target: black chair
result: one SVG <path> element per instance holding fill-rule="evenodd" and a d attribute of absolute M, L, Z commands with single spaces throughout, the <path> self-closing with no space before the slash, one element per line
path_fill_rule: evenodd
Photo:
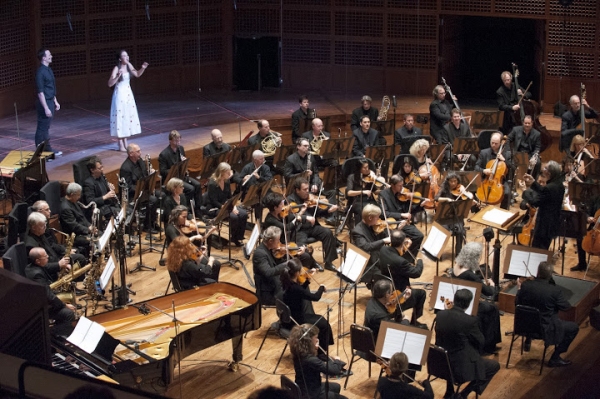
<path fill-rule="evenodd" d="M 10 247 L 4 254 L 2 258 L 3 265 L 4 269 L 9 270 L 13 272 L 22 276 L 25 276 L 25 269 L 28 263 L 28 259 L 24 242 L 21 242 Z"/>
<path fill-rule="evenodd" d="M 521 335 L 521 356 L 523 353 L 523 349 L 524 339 L 527 338 L 534 340 L 538 339 L 545 340 L 545 332 L 541 322 L 541 317 L 538 309 L 530 306 L 518 305 L 516 307 L 514 319 L 514 328 L 512 334 L 511 343 L 507 360 L 506 368 L 508 368 L 512 350 L 513 344 Z M 548 344 L 544 343 L 544 349 L 539 374 L 542 374 Z"/>
<path fill-rule="evenodd" d="M 181 287 L 179 282 L 178 277 L 175 272 L 169 271 L 168 271 L 170 278 L 167 288 L 164 295 L 167 295 L 172 283 L 173 286 L 173 291 L 178 292 L 183 291 Z"/>
<path fill-rule="evenodd" d="M 8 218 L 8 230 L 5 244 L 7 248 L 12 246 L 16 244 L 19 240 L 23 240 L 26 230 L 27 230 L 28 204 L 24 202 L 20 202 L 15 204 L 9 213 Z"/>
<path fill-rule="evenodd" d="M 482 130 L 478 135 L 478 144 L 479 150 L 480 152 L 485 149 L 490 148 L 490 141 L 492 134 L 498 132 L 497 130 Z"/>
<path fill-rule="evenodd" d="M 40 199 L 46 201 L 48 204 L 52 215 L 59 215 L 60 213 L 61 198 L 60 193 L 61 186 L 59 181 L 50 181 L 41 188 L 40 193 Z"/>
<path fill-rule="evenodd" d="M 375 350 L 375 343 L 372 330 L 370 328 L 356 324 L 352 324 L 350 328 L 351 348 L 352 355 L 343 389 L 346 389 L 349 377 L 351 374 L 352 366 L 356 357 L 363 359 L 369 362 L 368 367 L 368 377 L 371 377 L 371 362 L 377 362 L 377 358 L 373 353 Z M 380 374 L 381 377 L 382 370 Z"/>
<path fill-rule="evenodd" d="M 290 325 L 290 323 L 296 324 L 291 316 L 291 312 L 289 308 L 284 302 L 279 299 L 276 299 L 276 310 L 279 320 L 278 322 L 272 323 L 268 330 L 267 330 L 255 357 L 255 361 L 257 359 L 260 352 L 268 334 L 273 331 L 277 333 L 281 338 L 285 339 L 286 342 L 278 361 L 273 372 L 275 373 L 280 363 L 287 348 L 288 344 L 287 340 L 291 333 L 291 329 L 284 327 Z"/>
<path fill-rule="evenodd" d="M 361 157 L 354 157 L 346 160 L 342 167 L 342 181 L 339 186 L 344 186 L 346 182 L 349 175 L 355 173 L 357 167 L 356 164 L 361 160 L 366 159 L 369 163 L 369 168 L 375 172 L 376 167 L 375 163 L 371 160 L 367 158 Z"/>
<path fill-rule="evenodd" d="M 90 176 L 90 172 L 87 167 L 88 162 L 92 158 L 96 155 L 92 156 L 88 156 L 80 159 L 72 164 L 74 181 L 75 182 L 83 186 L 83 182 Z"/>
<path fill-rule="evenodd" d="M 299 387 L 296 383 L 286 376 L 285 375 L 281 375 L 280 382 L 281 380 L 281 388 L 286 391 L 290 393 L 292 398 L 295 399 L 302 399 L 302 395 L 301 391 Z"/>
<path fill-rule="evenodd" d="M 454 376 L 450 363 L 447 351 L 442 347 L 434 345 L 430 345 L 427 359 L 428 379 L 429 381 L 433 375 L 433 377 L 445 380 L 450 381 L 455 388 L 454 395 L 458 394 L 460 390 L 460 386 L 466 381 L 457 381 Z M 476 398 L 478 398 L 478 393 L 476 392 Z"/>

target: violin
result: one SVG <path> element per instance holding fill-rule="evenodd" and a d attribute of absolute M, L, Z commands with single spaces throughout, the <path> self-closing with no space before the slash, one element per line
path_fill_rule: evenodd
<path fill-rule="evenodd" d="M 381 189 L 383 187 L 388 188 L 390 185 L 386 183 L 384 178 L 380 176 L 376 177 L 370 175 L 362 178 L 363 182 L 366 183 L 374 185 L 374 187 Z"/>
<path fill-rule="evenodd" d="M 390 226 L 396 226 L 402 223 L 404 223 L 404 221 L 398 221 L 394 218 L 389 217 L 391 218 L 387 218 L 384 220 L 378 220 L 376 224 L 372 226 L 374 231 L 376 234 L 380 234 Z"/>
<path fill-rule="evenodd" d="M 303 248 L 299 246 L 294 242 L 290 242 L 285 246 L 279 247 L 272 249 L 273 256 L 277 259 L 281 259 L 287 255 L 289 254 L 292 258 L 298 256 L 299 252 L 299 251 Z"/>
<path fill-rule="evenodd" d="M 473 194 L 465 189 L 460 183 L 454 190 L 451 190 L 451 194 L 455 196 L 457 200 L 458 199 L 466 200 L 467 199 L 473 199 Z"/>
<path fill-rule="evenodd" d="M 321 199 L 315 195 L 311 194 L 310 193 L 309 198 L 305 203 L 308 208 L 318 206 L 319 209 L 327 209 L 334 206 L 334 204 L 332 204 L 327 201 Z"/>
<path fill-rule="evenodd" d="M 284 219 L 290 214 L 290 212 L 294 213 L 294 214 L 299 212 L 304 206 L 305 208 L 305 204 L 301 204 L 299 205 L 293 202 L 292 201 L 289 205 L 285 205 L 281 211 L 280 210 L 279 216 Z"/>
<path fill-rule="evenodd" d="M 405 289 L 402 293 L 398 290 L 393 291 L 390 298 L 389 302 L 385 303 L 386 308 L 389 313 L 393 313 L 396 311 L 396 307 L 399 306 L 404 303 L 407 299 L 406 295 L 407 293 L 407 289 Z"/>
<path fill-rule="evenodd" d="M 413 171 L 411 171 L 409 175 L 407 175 L 404 179 L 404 184 L 408 185 L 409 184 L 415 183 L 418 184 L 422 183 L 422 178 Z"/>
<path fill-rule="evenodd" d="M 449 298 L 445 298 L 444 296 L 440 296 L 440 300 L 444 303 L 445 309 L 451 309 L 453 306 L 453 301 Z"/>
<path fill-rule="evenodd" d="M 420 192 L 416 192 L 412 193 L 408 188 L 404 187 L 403 187 L 401 191 L 396 194 L 396 198 L 397 197 L 399 201 L 404 202 L 411 200 L 412 200 L 413 203 L 418 204 L 423 200 L 428 199 L 424 197 L 423 197 L 421 193 Z"/>
<path fill-rule="evenodd" d="M 495 205 L 501 203 L 504 193 L 503 179 L 507 172 L 507 167 L 505 162 L 498 159 L 503 150 L 506 140 L 506 136 L 503 137 L 502 143 L 495 159 L 489 161 L 486 165 L 486 169 L 490 169 L 491 173 L 485 178 L 481 185 L 477 190 L 477 197 L 485 203 Z"/>

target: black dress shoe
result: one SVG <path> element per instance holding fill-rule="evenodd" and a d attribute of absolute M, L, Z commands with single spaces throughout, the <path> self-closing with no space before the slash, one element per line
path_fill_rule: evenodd
<path fill-rule="evenodd" d="M 324 270 L 323 266 L 320 264 L 316 262 L 315 263 L 315 267 L 319 272 L 323 272 Z"/>
<path fill-rule="evenodd" d="M 551 358 L 548 362 L 548 367 L 563 367 L 571 365 L 573 363 L 569 360 L 563 359 L 559 357 L 557 359 L 553 359 Z"/>
<path fill-rule="evenodd" d="M 335 268 L 335 266 L 330 262 L 326 262 L 324 266 L 325 269 L 330 271 L 337 272 L 339 271 Z"/>
<path fill-rule="evenodd" d="M 419 321 L 415 321 L 412 325 L 419 328 L 426 330 L 428 330 L 428 328 L 427 324 L 418 322 Z"/>
<path fill-rule="evenodd" d="M 523 346 L 523 351 L 525 352 L 529 352 L 531 347 L 531 339 L 527 338 L 524 343 Z"/>
<path fill-rule="evenodd" d="M 241 241 L 237 240 L 233 240 L 231 241 L 234 246 L 238 247 L 242 247 L 244 245 Z"/>
<path fill-rule="evenodd" d="M 587 265 L 581 265 L 579 264 L 575 266 L 570 268 L 571 271 L 583 271 L 587 270 Z"/>

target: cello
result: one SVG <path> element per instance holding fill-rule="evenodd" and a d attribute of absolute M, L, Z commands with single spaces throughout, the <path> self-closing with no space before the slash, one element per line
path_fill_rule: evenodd
<path fill-rule="evenodd" d="M 502 200 L 504 193 L 503 179 L 507 172 L 507 167 L 504 161 L 500 161 L 499 157 L 502 152 L 507 138 L 503 138 L 502 143 L 495 159 L 488 161 L 485 168 L 491 170 L 491 172 L 485 179 L 478 188 L 476 193 L 478 198 L 483 202 L 494 205 L 499 204 Z"/>
<path fill-rule="evenodd" d="M 585 252 L 591 255 L 600 255 L 600 210 L 597 210 L 594 216 L 595 221 L 594 226 L 590 231 L 588 231 L 582 242 L 582 247 Z"/>

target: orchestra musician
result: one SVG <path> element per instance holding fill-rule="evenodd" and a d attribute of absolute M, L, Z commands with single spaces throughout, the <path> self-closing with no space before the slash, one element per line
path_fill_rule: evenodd
<path fill-rule="evenodd" d="M 489 161 L 497 158 L 499 161 L 503 161 L 508 165 L 512 165 L 512 161 L 511 154 L 507 146 L 504 147 L 502 153 L 498 155 L 501 145 L 502 137 L 502 133 L 496 132 L 490 136 L 490 147 L 480 151 L 477 161 L 475 165 L 475 170 L 482 173 L 482 180 L 492 173 L 492 169 L 486 167 Z M 500 206 L 502 209 L 509 209 L 511 204 L 511 188 L 506 179 L 503 181 L 504 193 Z M 486 199 L 480 198 L 482 201 Z"/>
<path fill-rule="evenodd" d="M 569 130 L 576 129 L 581 123 L 581 111 L 582 101 L 584 108 L 584 115 L 586 119 L 598 118 L 598 113 L 594 109 L 590 107 L 585 98 L 581 101 L 579 96 L 574 95 L 569 98 L 570 109 L 561 115 L 561 134 Z"/>
<path fill-rule="evenodd" d="M 353 130 L 354 142 L 352 151 L 352 155 L 356 157 L 365 156 L 366 150 L 369 147 L 380 145 L 385 145 L 385 138 L 379 136 L 379 132 L 371 127 L 371 121 L 369 115 L 360 116 L 360 127 Z"/>
<path fill-rule="evenodd" d="M 232 193 L 230 185 L 230 181 L 234 173 L 228 163 L 222 162 L 217 167 L 209 179 L 207 193 L 207 201 L 210 208 L 221 209 L 227 201 L 232 197 Z M 231 242 L 236 246 L 241 247 L 244 236 L 248 215 L 245 209 L 239 207 L 234 204 L 229 215 L 229 223 Z M 209 215 L 212 217 L 217 215 Z"/>
<path fill-rule="evenodd" d="M 400 322 L 406 325 L 410 324 L 407 319 L 403 320 L 402 310 L 393 304 L 393 287 L 391 281 L 384 278 L 378 280 L 373 284 L 372 291 L 372 296 L 367 303 L 364 318 L 364 325 L 372 330 L 376 342 L 380 328 L 381 322 L 385 321 Z M 391 313 L 389 308 L 395 309 Z"/>
<path fill-rule="evenodd" d="M 377 109 L 371 107 L 372 101 L 372 97 L 366 95 L 361 98 L 361 106 L 353 110 L 351 118 L 351 122 L 350 127 L 351 131 L 353 131 L 360 128 L 361 120 L 362 116 L 368 116 L 371 122 L 377 122 L 379 113 Z"/>
<path fill-rule="evenodd" d="M 381 399 L 395 399 L 400 398 L 423 399 L 433 399 L 434 395 L 429 379 L 425 379 L 421 384 L 424 389 L 422 390 L 405 382 L 403 376 L 408 370 L 409 364 L 407 355 L 402 352 L 395 352 L 389 360 L 389 364 L 386 369 L 387 375 L 380 376 L 377 385 L 377 391 Z"/>
<path fill-rule="evenodd" d="M 234 174 L 232 179 L 236 184 L 236 191 L 240 191 L 243 193 L 241 199 L 243 200 L 246 196 L 246 194 L 252 185 L 260 184 L 273 179 L 270 167 L 265 164 L 265 154 L 260 150 L 255 150 L 252 154 L 252 162 L 245 165 L 239 173 Z M 257 220 L 262 220 L 263 207 L 260 202 L 253 206 L 254 208 L 255 216 Z"/>
<path fill-rule="evenodd" d="M 287 215 L 283 218 L 284 210 L 286 207 L 283 195 L 275 192 L 269 192 L 263 200 L 263 205 L 269 210 L 262 225 L 263 230 L 269 227 L 274 226 L 286 232 L 288 238 L 285 243 L 295 242 L 299 247 L 306 246 L 306 241 L 299 241 L 294 238 L 302 238 L 304 236 L 296 237 L 296 229 L 306 220 L 306 206 L 304 205 L 294 209 L 290 206 L 287 209 Z M 323 266 L 317 263 L 309 252 L 305 250 L 298 258 L 302 265 L 310 269 L 314 268 L 320 271 L 324 271 Z"/>
<path fill-rule="evenodd" d="M 211 132 L 212 141 L 208 144 L 203 147 L 203 155 L 206 159 L 206 157 L 218 154 L 225 152 L 229 152 L 231 150 L 231 146 L 228 144 L 223 142 L 223 137 L 222 132 L 218 129 L 213 129 Z"/>
<path fill-rule="evenodd" d="M 586 180 L 585 164 L 586 165 L 595 158 L 587 148 L 585 148 L 586 140 L 580 135 L 575 135 L 571 142 L 569 152 L 566 158 L 567 162 L 564 164 L 570 168 L 567 171 L 565 167 L 565 172 L 567 183 L 573 178 L 582 182 Z"/>
<path fill-rule="evenodd" d="M 163 220 L 165 225 L 169 224 L 168 223 L 169 217 L 173 209 L 178 206 L 184 206 L 188 211 L 188 219 L 191 219 L 192 215 L 191 213 L 190 204 L 187 198 L 184 193 L 184 183 L 181 179 L 173 178 L 166 184 L 165 188 L 168 193 L 164 198 L 162 205 L 163 215 Z"/>
<path fill-rule="evenodd" d="M 497 103 L 500 111 L 504 112 L 502 128 L 500 130 L 505 134 L 509 134 L 515 125 L 514 112 L 519 111 L 520 107 L 519 103 L 520 99 L 523 95 L 523 91 L 520 89 L 516 90 L 516 85 L 513 85 L 513 75 L 507 71 L 501 72 L 501 78 L 503 85 L 497 89 L 496 94 Z M 531 97 L 531 93 L 527 92 L 524 97 L 528 99 Z"/>
<path fill-rule="evenodd" d="M 322 209 L 318 206 L 323 200 L 318 200 L 318 204 L 312 205 L 309 190 L 309 183 L 305 178 L 295 179 L 292 187 L 293 191 L 287 198 L 288 205 L 293 203 L 300 205 L 307 203 L 310 204 L 305 213 L 306 215 L 302 223 L 296 232 L 296 238 L 298 242 L 306 242 L 309 236 L 322 242 L 323 252 L 324 268 L 333 271 L 337 271 L 332 262 L 337 259 L 337 241 L 331 230 L 320 225 L 316 217 L 326 217 L 333 214 L 338 209 L 337 205 L 329 204 L 324 205 L 328 209 Z"/>
<path fill-rule="evenodd" d="M 188 208 L 183 205 L 177 205 L 170 211 L 165 230 L 165 244 L 167 248 L 174 239 L 181 235 L 185 235 L 189 237 L 190 241 L 195 242 L 203 242 L 205 237 L 201 234 L 197 234 L 194 222 L 196 221 L 190 220 Z M 189 234 L 185 234 L 189 231 Z"/>
<path fill-rule="evenodd" d="M 562 183 L 561 174 L 561 166 L 555 161 L 550 161 L 543 165 L 541 173 L 545 175 L 547 179 L 547 183 L 544 187 L 537 183 L 531 175 L 525 174 L 523 177 L 525 184 L 538 194 L 538 203 L 532 202 L 531 205 L 538 208 L 535 228 L 532 245 L 533 247 L 547 250 L 554 238 L 558 233 L 560 221 L 560 212 L 562 208 L 565 188 Z"/>
<path fill-rule="evenodd" d="M 537 130 L 533 128 L 533 120 L 530 115 L 526 115 L 523 119 L 523 126 L 514 126 L 508 137 L 508 139 L 511 144 L 511 151 L 514 159 L 514 153 L 519 152 L 526 152 L 529 156 L 529 169 L 533 169 L 532 175 L 536 177 L 539 173 L 541 163 L 539 161 L 541 146 L 541 133 Z"/>
<path fill-rule="evenodd" d="M 417 164 L 417 160 L 411 154 L 407 154 L 402 156 L 401 165 L 400 169 L 398 173 L 402 178 L 406 186 L 410 185 L 414 183 L 418 184 L 422 182 L 421 176 L 418 176 L 418 171 L 415 167 Z"/>
<path fill-rule="evenodd" d="M 449 144 L 452 146 L 456 138 L 465 138 L 472 137 L 472 133 L 470 127 L 463 119 L 461 115 L 461 111 L 454 107 L 451 111 L 451 121 L 444 126 L 444 131 L 442 134 L 442 141 L 447 139 L 448 141 L 441 144 Z M 454 154 L 460 162 L 467 162 L 468 165 L 472 165 L 475 161 L 474 155 L 470 154 Z M 449 160 L 449 149 L 447 149 L 445 157 Z"/>
<path fill-rule="evenodd" d="M 455 381 L 464 382 L 471 381 L 460 393 L 460 397 L 465 398 L 473 391 L 481 395 L 491 380 L 500 368 L 499 362 L 484 358 L 480 355 L 484 342 L 484 338 L 479 328 L 477 317 L 464 313 L 473 300 L 473 293 L 467 289 L 458 289 L 455 294 L 452 308 L 438 312 L 435 321 L 436 343 L 447 351 L 453 375 Z M 452 382 L 447 379 L 445 397 L 452 397 L 454 390 Z"/>
<path fill-rule="evenodd" d="M 309 115 L 309 98 L 305 95 L 301 95 L 298 100 L 300 105 L 299 109 L 293 112 L 291 117 L 292 139 L 295 143 L 302 133 L 301 131 L 307 123 L 311 118 Z"/>
<path fill-rule="evenodd" d="M 262 306 L 274 306 L 276 302 L 276 298 L 281 298 L 282 292 L 281 282 L 279 276 L 286 268 L 286 261 L 278 262 L 273 253 L 273 251 L 283 246 L 280 240 L 282 231 L 279 227 L 271 226 L 264 230 L 263 235 L 263 240 L 255 250 L 253 254 L 252 262 L 257 296 Z M 298 252 L 304 252 L 303 248 Z"/>
<path fill-rule="evenodd" d="M 76 233 L 74 247 L 80 248 L 78 250 L 86 256 L 89 254 L 90 246 L 89 237 L 93 234 L 97 233 L 97 226 L 93 226 L 87 218 L 79 204 L 82 192 L 82 188 L 79 184 L 71 182 L 66 188 L 65 197 L 61 199 L 60 212 L 59 217 L 62 231 L 67 234 Z"/>
<path fill-rule="evenodd" d="M 137 181 L 146 177 L 155 171 L 147 158 L 147 166 L 142 159 L 140 146 L 131 142 L 127 147 L 127 157 L 120 167 L 120 177 L 125 180 L 128 190 L 128 197 L 130 201 L 135 201 L 135 194 Z M 157 198 L 152 191 L 148 196 L 148 200 L 143 201 L 140 205 L 146 204 L 150 207 L 149 211 L 150 219 L 144 218 L 145 229 L 152 234 L 158 233 L 160 227 L 156 225 L 156 214 L 155 210 L 158 202 Z M 146 214 L 144 211 L 140 214 Z"/>
<path fill-rule="evenodd" d="M 597 222 L 596 214 L 600 209 L 600 197 L 596 196 L 589 198 L 585 201 L 585 207 L 579 207 L 584 208 L 587 215 L 586 219 L 588 226 L 588 231 L 595 227 L 596 220 Z M 570 268 L 571 271 L 586 271 L 588 266 L 587 261 L 587 254 L 582 246 L 584 234 L 581 238 L 577 239 L 577 246 L 578 264 Z"/>
<path fill-rule="evenodd" d="M 314 157 L 314 161 L 317 165 L 317 167 L 321 168 L 333 165 L 333 160 L 329 159 L 326 160 L 321 157 L 320 153 L 320 149 L 322 145 L 322 141 L 331 139 L 331 134 L 323 130 L 324 126 L 322 120 L 318 118 L 313 118 L 311 125 L 311 130 L 303 133 L 301 137 L 308 139 L 310 145 L 310 149 L 311 153 Z M 318 147 L 314 147 L 313 143 L 317 143 Z"/>
<path fill-rule="evenodd" d="M 380 234 L 375 232 L 374 227 L 380 223 L 386 223 L 380 220 L 381 210 L 377 205 L 371 204 L 366 204 L 362 211 L 362 218 L 361 222 L 357 224 L 351 232 L 352 242 L 358 247 L 371 255 L 369 259 L 365 273 L 363 274 L 362 281 L 366 282 L 369 289 L 371 288 L 373 276 L 376 270 L 371 267 L 379 261 L 380 250 L 385 244 L 389 244 L 391 240 L 385 228 Z"/>
<path fill-rule="evenodd" d="M 435 140 L 437 144 L 446 144 L 447 140 L 444 138 L 445 132 L 444 127 L 451 119 L 451 111 L 453 107 L 452 103 L 446 99 L 446 91 L 443 85 L 437 85 L 433 90 L 433 100 L 429 106 L 430 116 L 430 134 Z"/>
<path fill-rule="evenodd" d="M 560 355 L 568 350 L 571 343 L 578 334 L 579 328 L 575 322 L 562 320 L 559 317 L 558 311 L 565 311 L 571 308 L 571 304 L 565 299 L 562 289 L 558 287 L 550 282 L 554 269 L 554 265 L 549 262 L 541 262 L 538 268 L 538 274 L 535 279 L 524 281 L 517 280 L 519 288 L 516 297 L 515 304 L 535 307 L 540 311 L 541 323 L 545 331 L 544 337 L 545 345 L 555 345 L 555 349 L 548 362 L 548 367 L 564 367 L 573 363 L 569 360 L 563 359 Z M 528 351 L 532 342 L 529 338 L 524 345 L 524 350 Z"/>
<path fill-rule="evenodd" d="M 427 325 L 418 321 L 423 314 L 424 305 L 427 295 L 425 291 L 421 289 L 411 287 L 410 283 L 410 279 L 418 278 L 422 275 L 423 269 L 423 263 L 422 259 L 408 261 L 407 257 L 412 255 L 407 254 L 407 248 L 411 246 L 411 242 L 401 230 L 391 230 L 391 237 L 390 246 L 383 246 L 380 250 L 380 262 L 379 267 L 383 275 L 390 276 L 393 280 L 395 289 L 405 294 L 406 299 L 400 306 L 402 310 L 413 309 L 412 317 L 410 324 L 420 328 L 427 329 Z"/>
<path fill-rule="evenodd" d="M 275 141 L 277 145 L 281 145 L 282 140 L 277 133 L 272 133 L 270 127 L 268 120 L 259 120 L 257 123 L 258 133 L 252 136 L 248 140 L 248 145 L 251 146 L 257 145 L 261 146 L 264 139 L 268 137 L 273 134 L 276 136 Z M 272 164 L 272 156 L 268 157 L 268 159 Z"/>
<path fill-rule="evenodd" d="M 332 376 L 346 376 L 344 368 L 346 363 L 337 358 L 330 359 L 326 361 L 321 360 L 317 355 L 320 340 L 318 339 L 319 331 L 318 327 L 308 324 L 298 326 L 294 326 L 291 331 L 288 341 L 293 358 L 295 374 L 295 381 L 301 392 L 303 399 L 347 399 L 347 397 L 340 394 L 341 388 L 340 384 L 331 381 L 327 384 L 323 384 L 321 380 L 321 373 Z"/>
<path fill-rule="evenodd" d="M 54 232 L 48 229 L 49 225 L 51 216 L 51 211 L 49 206 L 47 202 L 43 200 L 37 200 L 31 207 L 32 213 L 36 212 L 40 213 L 45 216 L 46 220 L 46 227 L 45 231 L 43 235 L 48 242 L 57 252 L 60 256 L 64 256 L 65 246 L 59 245 Z M 29 232 L 31 228 L 28 226 Z M 28 220 L 29 223 L 29 217 Z M 28 234 L 28 232 L 25 233 Z"/>
<path fill-rule="evenodd" d="M 71 304 L 64 304 L 52 291 L 49 286 L 55 280 L 54 275 L 58 273 L 59 268 L 70 268 L 68 263 L 58 266 L 58 263 L 49 263 L 49 258 L 44 248 L 36 247 L 29 250 L 29 258 L 30 262 L 25 269 L 25 274 L 27 278 L 45 287 L 48 305 L 48 317 L 54 320 L 54 332 L 61 335 L 68 335 L 72 330 L 72 324 L 75 319 L 75 307 Z"/>
<path fill-rule="evenodd" d="M 449 172 L 445 180 L 441 186 L 440 190 L 435 198 L 435 201 L 440 202 L 449 202 L 457 200 L 457 196 L 452 193 L 455 192 L 463 192 L 464 188 L 460 183 L 459 176 L 453 172 Z M 464 227 L 464 219 L 460 219 L 455 223 L 448 224 L 443 226 L 444 227 L 455 235 L 455 252 L 457 255 L 461 251 L 463 244 L 466 240 L 466 231 Z"/>
<path fill-rule="evenodd" d="M 404 115 L 404 121 L 403 125 L 395 131 L 394 136 L 394 143 L 397 145 L 401 145 L 403 140 L 406 139 L 423 134 L 420 128 L 414 126 L 414 116 L 408 113 Z M 400 154 L 408 154 L 408 148 L 401 148 Z"/>
<path fill-rule="evenodd" d="M 424 139 L 418 139 L 412 144 L 410 148 L 409 153 L 414 156 L 417 161 L 417 165 L 416 170 L 419 170 L 421 166 L 425 165 L 426 162 L 432 163 L 426 156 L 427 152 L 429 149 L 430 145 L 428 141 Z M 423 180 L 429 180 L 430 176 L 424 169 L 423 171 L 419 171 L 419 177 Z"/>
<path fill-rule="evenodd" d="M 404 182 L 403 177 L 397 174 L 391 176 L 389 183 L 390 187 L 381 191 L 380 195 L 385 211 L 385 215 L 389 218 L 393 218 L 397 221 L 406 221 L 409 223 L 399 224 L 398 227 L 412 242 L 409 248 L 410 253 L 416 254 L 420 249 L 424 236 L 417 227 L 410 223 L 412 219 L 412 215 L 410 202 L 413 201 L 413 193 L 409 190 L 404 188 Z M 405 200 L 401 200 L 401 193 L 407 198 Z M 413 204 L 414 208 L 420 207 L 420 204 Z M 430 201 L 426 197 L 421 202 Z"/>
<path fill-rule="evenodd" d="M 219 281 L 220 263 L 211 256 L 204 255 L 203 250 L 192 244 L 191 240 L 186 235 L 179 235 L 173 239 L 169 246 L 167 257 L 167 268 L 169 272 L 176 276 L 180 286 L 183 290 L 187 290 L 197 286 L 201 286 L 213 283 Z"/>
<path fill-rule="evenodd" d="M 113 185 L 106 180 L 103 171 L 103 165 L 99 157 L 95 156 L 88 161 L 86 166 L 91 175 L 83 181 L 83 203 L 87 205 L 91 202 L 95 202 L 102 216 L 108 221 L 113 216 L 118 215 L 119 211 L 118 199 Z"/>
<path fill-rule="evenodd" d="M 303 137 L 296 140 L 296 145 L 297 151 L 291 155 L 287 157 L 284 167 L 284 178 L 290 183 L 295 178 L 303 175 L 309 181 L 310 191 L 313 193 L 317 193 L 322 182 L 319 176 L 317 163 L 310 152 L 310 140 Z"/>
<path fill-rule="evenodd" d="M 355 172 L 349 175 L 348 175 L 345 195 L 348 200 L 347 202 L 347 206 L 352 206 L 352 211 L 354 215 L 355 224 L 361 217 L 364 206 L 370 203 L 376 203 L 373 196 L 374 192 L 380 190 L 375 186 L 374 182 L 365 182 L 366 177 L 373 180 L 377 177 L 375 173 L 370 170 L 367 158 L 357 159 Z"/>
<path fill-rule="evenodd" d="M 318 338 L 323 347 L 330 346 L 334 344 L 333 332 L 326 318 L 313 312 L 305 312 L 304 301 L 310 301 L 315 302 L 319 301 L 326 290 L 325 285 L 319 285 L 319 287 L 314 293 L 309 289 L 310 278 L 315 272 L 315 268 L 308 271 L 303 271 L 303 267 L 298 259 L 290 259 L 285 263 L 286 267 L 280 276 L 283 292 L 282 301 L 290 308 L 291 316 L 298 324 L 302 324 L 306 323 L 313 324 L 319 328 Z M 293 322 L 283 327 L 292 329 L 294 323 Z M 318 356 L 326 361 L 326 355 L 322 353 Z M 304 280 L 302 283 L 300 280 L 301 273 Z"/>
<path fill-rule="evenodd" d="M 477 242 L 471 242 L 466 244 L 456 258 L 455 264 L 453 270 L 453 274 L 456 278 L 469 281 L 477 282 L 482 284 L 482 295 L 494 298 L 496 291 L 494 283 L 490 275 L 487 279 L 481 274 L 480 263 L 483 248 L 481 244 Z M 497 305 L 492 302 L 480 299 L 478 308 L 477 317 L 480 330 L 484 336 L 483 352 L 488 354 L 495 353 L 500 349 L 495 345 L 501 342 L 500 315 Z"/>
<path fill-rule="evenodd" d="M 180 145 L 181 141 L 181 135 L 177 130 L 173 130 L 168 134 L 169 144 L 160 154 L 158 158 L 160 175 L 162 179 L 163 184 L 167 184 L 169 182 L 165 181 L 172 166 L 187 159 L 185 155 L 184 147 Z M 195 200 L 196 207 L 200 207 L 202 191 L 201 185 L 197 180 L 187 176 L 180 176 L 184 184 L 184 191 L 186 198 Z"/>

